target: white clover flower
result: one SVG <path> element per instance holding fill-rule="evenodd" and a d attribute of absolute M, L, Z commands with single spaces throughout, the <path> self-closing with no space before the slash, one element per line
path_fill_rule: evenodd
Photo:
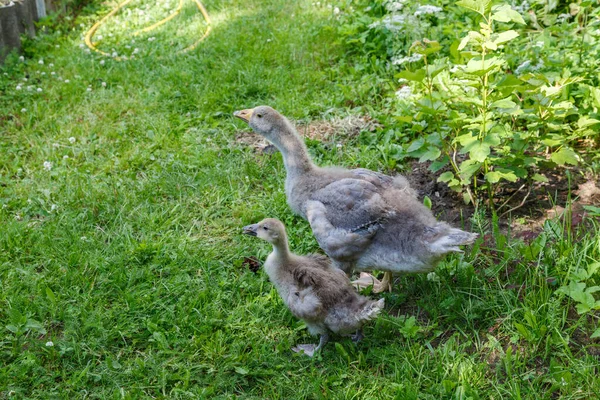
<path fill-rule="evenodd" d="M 69 79 L 65 79 L 64 82 L 65 83 L 70 83 L 70 80 Z"/>
<path fill-rule="evenodd" d="M 544 45 L 544 41 L 538 41 L 532 45 L 532 47 L 537 48 L 542 48 Z"/>
<path fill-rule="evenodd" d="M 87 241 L 87 237 L 85 236 L 83 236 L 79 239 L 82 241 Z"/>
<path fill-rule="evenodd" d="M 403 86 L 403 87 L 396 91 L 395 94 L 397 99 L 407 99 L 413 95 L 412 90 L 410 86 Z"/>
<path fill-rule="evenodd" d="M 337 7 L 336 6 L 333 10 L 334 14 L 336 14 L 336 15 L 340 13 L 340 9 Z"/>
<path fill-rule="evenodd" d="M 557 20 L 558 23 L 560 23 L 564 22 L 568 20 L 572 17 L 572 15 L 568 13 L 564 13 L 566 14 L 562 14 L 558 15 Z"/>
<path fill-rule="evenodd" d="M 437 6 L 429 5 L 422 5 L 417 8 L 417 9 L 414 14 L 414 16 L 426 15 L 429 14 L 435 14 L 442 11 L 442 8 Z"/>
<path fill-rule="evenodd" d="M 106 82 L 102 82 L 101 85 L 102 87 L 106 87 L 107 86 Z"/>
<path fill-rule="evenodd" d="M 47 341 L 49 342 L 46 342 L 45 346 L 48 347 L 53 347 L 54 345 L 55 344 L 51 341 Z"/>
<path fill-rule="evenodd" d="M 392 64 L 395 65 L 401 65 L 405 63 L 415 62 L 420 61 L 423 57 L 423 55 L 418 53 L 412 54 L 414 55 L 401 57 L 396 57 L 392 59 Z"/>
<path fill-rule="evenodd" d="M 50 171 L 51 170 L 53 166 L 51 162 L 47 161 L 46 160 L 43 164 L 43 168 L 48 171 Z"/>
<path fill-rule="evenodd" d="M 89 86 L 87 89 L 88 92 L 91 92 L 92 90 L 91 86 L 90 88 Z"/>
<path fill-rule="evenodd" d="M 28 81 L 28 78 L 22 78 L 23 81 L 26 82 Z"/>
<path fill-rule="evenodd" d="M 399 84 L 404 84 L 408 82 L 408 80 L 404 78 L 399 78 L 398 81 Z"/>
<path fill-rule="evenodd" d="M 118 57 L 118 53 L 116 52 L 114 52 L 110 55 L 114 58 Z"/>
<path fill-rule="evenodd" d="M 53 70 L 51 73 L 51 75 L 55 75 L 56 74 Z"/>
<path fill-rule="evenodd" d="M 20 56 L 19 59 L 19 61 L 24 62 L 25 59 L 24 56 Z"/>
<path fill-rule="evenodd" d="M 53 62 L 52 64 L 51 62 L 49 65 L 50 68 L 53 68 L 54 66 Z"/>
<path fill-rule="evenodd" d="M 58 207 L 56 204 L 52 204 L 51 207 L 50 212 L 51 212 L 55 211 Z"/>
<path fill-rule="evenodd" d="M 105 63 L 105 60 L 100 60 L 99 64 L 102 65 L 106 64 Z"/>
<path fill-rule="evenodd" d="M 32 91 L 33 90 L 33 86 L 32 85 L 28 85 L 27 88 L 28 91 Z"/>
<path fill-rule="evenodd" d="M 98 35 L 97 38 L 98 40 L 102 40 L 103 39 L 103 35 Z"/>
<path fill-rule="evenodd" d="M 38 62 L 38 64 L 43 65 L 44 63 L 43 59 L 40 59 Z"/>
<path fill-rule="evenodd" d="M 26 108 L 22 108 L 21 111 L 23 113 L 27 112 L 27 109 Z"/>
<path fill-rule="evenodd" d="M 156 40 L 156 38 L 155 37 L 151 37 L 147 39 L 149 40 L 147 41 L 152 42 Z"/>
<path fill-rule="evenodd" d="M 46 72 L 41 72 L 42 77 L 43 76 L 46 75 Z M 39 71 L 38 72 L 39 74 Z"/>
<path fill-rule="evenodd" d="M 84 43 L 80 43 L 82 44 L 79 44 L 79 47 L 82 49 L 86 47 Z"/>
<path fill-rule="evenodd" d="M 36 90 L 38 93 L 43 91 L 42 88 L 37 88 Z"/>
<path fill-rule="evenodd" d="M 63 160 L 65 160 L 69 159 L 69 156 L 68 155 L 64 155 L 63 158 Z"/>
<path fill-rule="evenodd" d="M 16 90 L 21 90 L 22 89 L 21 85 L 17 85 L 16 88 Z"/>
<path fill-rule="evenodd" d="M 134 48 L 134 50 L 132 54 L 137 54 L 139 52 L 139 48 Z"/>
<path fill-rule="evenodd" d="M 71 144 L 74 144 L 76 142 L 76 138 L 74 137 L 69 137 L 68 140 Z"/>
<path fill-rule="evenodd" d="M 440 279 L 438 275 L 434 272 L 431 272 L 427 274 L 427 280 L 433 282 L 440 282 Z"/>
<path fill-rule="evenodd" d="M 341 148 L 344 146 L 340 143 L 337 143 L 336 146 L 339 150 Z"/>

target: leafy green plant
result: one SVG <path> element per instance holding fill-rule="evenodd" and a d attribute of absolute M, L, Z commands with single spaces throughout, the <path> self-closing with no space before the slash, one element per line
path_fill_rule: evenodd
<path fill-rule="evenodd" d="M 370 58 L 387 44 L 387 52 L 379 51 L 379 55 L 388 59 L 391 70 L 402 69 L 393 75 L 401 87 L 394 92 L 395 98 L 386 104 L 393 116 L 380 139 L 379 147 L 389 159 L 401 160 L 407 157 L 418 158 L 420 162 L 430 162 L 431 171 L 440 171 L 439 181 L 462 193 L 466 202 L 479 203 L 483 195 L 487 197 L 490 208 L 503 213 L 510 211 L 507 200 L 500 204 L 495 197 L 500 187 L 507 182 L 516 183 L 522 189 L 530 190 L 534 182 L 547 182 L 544 172 L 549 168 L 579 164 L 582 159 L 575 146 L 597 141 L 598 105 L 596 89 L 587 83 L 597 78 L 586 69 L 578 68 L 575 62 L 565 63 L 559 50 L 548 57 L 548 46 L 555 41 L 550 34 L 561 35 L 565 40 L 556 44 L 563 48 L 571 46 L 579 52 L 594 54 L 597 49 L 587 43 L 597 41 L 596 32 L 589 29 L 588 16 L 599 12 L 585 3 L 572 12 L 577 16 L 578 28 L 569 25 L 582 40 L 570 38 L 549 26 L 540 27 L 542 33 L 531 33 L 530 25 L 540 24 L 530 8 L 516 9 L 505 3 L 493 5 L 491 1 L 464 0 L 455 3 L 435 2 L 446 7 L 432 17 L 424 18 L 403 2 L 367 2 L 366 12 L 373 10 L 371 21 L 365 15 L 352 21 L 355 32 L 360 32 L 356 25 L 365 24 L 360 39 L 369 50 Z M 552 14 L 552 18 L 540 18 L 546 22 L 570 19 Z M 404 28 L 402 37 L 393 32 L 399 25 Z M 403 3 L 400 12 L 389 4 Z M 451 16 L 467 18 L 464 24 Z M 557 7 L 543 12 L 560 12 Z M 407 38 L 416 38 L 410 44 Z"/>

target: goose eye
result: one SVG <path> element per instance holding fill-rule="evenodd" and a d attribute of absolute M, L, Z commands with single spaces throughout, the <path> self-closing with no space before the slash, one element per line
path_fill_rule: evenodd
<path fill-rule="evenodd" d="M 258 119 L 259 118 L 262 118 L 264 116 L 261 114 L 257 114 Z"/>
<path fill-rule="evenodd" d="M 268 230 L 268 227 L 267 226 L 263 226 L 264 231 L 265 230 Z"/>

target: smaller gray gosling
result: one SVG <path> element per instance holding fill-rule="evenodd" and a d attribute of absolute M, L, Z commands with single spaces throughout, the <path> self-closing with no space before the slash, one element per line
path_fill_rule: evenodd
<path fill-rule="evenodd" d="M 345 273 L 333 266 L 327 257 L 320 255 L 299 256 L 290 252 L 285 227 L 282 222 L 276 219 L 268 218 L 260 222 L 243 228 L 244 233 L 264 240 L 272 244 L 274 250 L 267 258 L 264 264 L 265 271 L 281 297 L 294 316 L 305 321 L 311 335 L 320 335 L 319 345 L 301 344 L 291 349 L 296 352 L 302 352 L 311 357 L 322 349 L 329 339 L 329 332 L 351 337 L 355 342 L 362 338 L 362 326 L 377 316 L 384 307 L 384 299 L 374 301 L 356 293 Z"/>

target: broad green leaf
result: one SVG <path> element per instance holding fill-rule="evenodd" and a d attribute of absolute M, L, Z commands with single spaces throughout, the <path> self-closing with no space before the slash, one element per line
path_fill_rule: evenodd
<path fill-rule="evenodd" d="M 419 69 L 415 71 L 404 70 L 394 76 L 397 78 L 401 78 L 409 80 L 409 81 L 422 82 L 426 75 L 426 71 L 423 69 Z"/>
<path fill-rule="evenodd" d="M 466 35 L 461 41 L 457 49 L 459 51 L 463 50 L 466 46 L 470 40 L 471 39 L 469 35 Z"/>
<path fill-rule="evenodd" d="M 600 123 L 600 120 L 595 119 L 587 117 L 588 116 L 583 116 L 578 120 L 577 124 L 580 129 L 583 128 L 584 128 Z"/>
<path fill-rule="evenodd" d="M 600 336 L 600 328 L 599 328 L 595 330 L 590 337 L 592 339 L 599 338 Z"/>
<path fill-rule="evenodd" d="M 545 96 L 550 97 L 551 97 L 561 93 L 562 87 L 560 86 L 549 86 L 545 85 L 540 88 L 540 89 L 544 94 Z"/>
<path fill-rule="evenodd" d="M 406 151 L 407 153 L 413 152 L 421 148 L 425 143 L 425 139 L 421 137 L 412 142 Z"/>
<path fill-rule="evenodd" d="M 429 209 L 433 208 L 432 207 L 432 203 L 431 199 L 427 196 L 425 196 L 423 200 L 423 204 Z"/>
<path fill-rule="evenodd" d="M 494 41 L 494 43 L 499 44 L 501 44 L 509 41 L 519 36 L 519 33 L 513 30 L 510 30 L 499 33 L 498 35 Z"/>
<path fill-rule="evenodd" d="M 483 43 L 483 47 L 488 48 L 486 49 L 493 50 L 491 51 L 497 50 L 497 44 L 491 41 L 487 41 Z"/>
<path fill-rule="evenodd" d="M 433 162 L 431 164 L 429 167 L 429 170 L 435 173 L 444 167 L 449 163 L 449 157 L 445 155 L 440 159 Z"/>
<path fill-rule="evenodd" d="M 437 182 L 447 182 L 454 178 L 454 173 L 450 171 L 447 171 L 443 173 L 438 177 Z"/>
<path fill-rule="evenodd" d="M 479 59 L 471 59 L 463 69 L 463 72 L 476 75 L 481 76 L 488 72 L 498 68 L 504 64 L 504 60 L 498 57 L 491 57 L 483 60 Z"/>
<path fill-rule="evenodd" d="M 516 11 L 512 9 L 510 5 L 506 4 L 498 5 L 492 8 L 492 19 L 496 21 L 503 22 L 514 22 L 519 23 L 525 25 L 525 22 L 521 15 Z"/>
<path fill-rule="evenodd" d="M 562 166 L 566 164 L 577 165 L 579 160 L 578 159 L 578 155 L 571 149 L 567 147 L 564 147 L 551 155 L 551 160 L 557 164 Z"/>
<path fill-rule="evenodd" d="M 482 163 L 471 159 L 472 160 L 467 160 L 461 163 L 459 167 L 459 171 L 461 179 L 465 180 L 465 181 L 470 179 L 481 167 Z"/>
<path fill-rule="evenodd" d="M 480 0 L 482 1 L 474 0 L 461 0 L 456 3 L 457 5 L 476 12 L 483 16 L 489 13 L 491 9 L 491 0 Z"/>
<path fill-rule="evenodd" d="M 481 142 L 477 142 L 470 146 L 469 152 L 470 159 L 479 162 L 483 162 L 489 155 L 491 151 L 490 149 L 490 145 L 486 143 Z"/>
<path fill-rule="evenodd" d="M 512 182 L 516 182 L 517 178 L 517 177 L 513 172 L 495 171 L 491 171 L 486 174 L 485 175 L 486 180 L 491 183 L 496 183 L 500 181 L 500 179 L 504 179 L 509 181 Z"/>
<path fill-rule="evenodd" d="M 46 296 L 51 303 L 56 303 L 56 298 L 52 290 L 48 287 L 46 287 Z"/>
<path fill-rule="evenodd" d="M 596 273 L 600 268 L 600 262 L 595 262 L 588 265 L 587 272 L 588 276 L 590 277 Z"/>
<path fill-rule="evenodd" d="M 439 148 L 432 146 L 430 146 L 425 153 L 420 156 L 419 162 L 432 161 L 437 159 L 441 154 L 441 152 Z"/>
<path fill-rule="evenodd" d="M 517 105 L 511 99 L 510 95 L 509 97 L 508 97 L 504 99 L 498 100 L 494 102 L 489 106 L 492 108 L 499 108 L 508 109 L 513 108 Z"/>
<path fill-rule="evenodd" d="M 539 182 L 545 182 L 545 183 L 549 182 L 549 181 L 547 177 L 541 174 L 535 173 L 532 177 L 533 180 Z"/>

